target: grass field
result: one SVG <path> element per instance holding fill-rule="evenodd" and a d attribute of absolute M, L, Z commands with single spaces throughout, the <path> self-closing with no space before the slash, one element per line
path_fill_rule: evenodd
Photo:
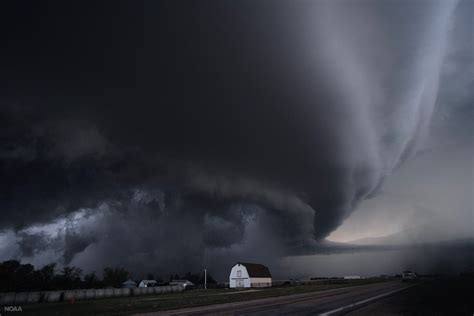
<path fill-rule="evenodd" d="M 331 289 L 350 286 L 355 286 L 387 281 L 383 279 L 363 279 L 359 280 L 324 280 L 308 284 L 296 285 L 263 289 L 256 291 L 251 291 L 228 289 L 211 289 L 205 290 L 201 289 L 191 290 L 179 293 L 172 293 L 166 294 L 92 300 L 84 301 L 53 303 L 45 303 L 22 306 L 23 314 L 35 315 L 126 315 L 134 313 L 202 306 L 216 304 L 226 303 L 271 297 L 326 290 Z"/>

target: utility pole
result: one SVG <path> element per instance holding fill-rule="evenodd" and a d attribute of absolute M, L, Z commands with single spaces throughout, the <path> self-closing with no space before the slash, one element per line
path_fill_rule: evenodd
<path fill-rule="evenodd" d="M 206 290 L 207 288 L 207 269 L 204 269 L 205 278 L 204 282 L 204 286 Z"/>

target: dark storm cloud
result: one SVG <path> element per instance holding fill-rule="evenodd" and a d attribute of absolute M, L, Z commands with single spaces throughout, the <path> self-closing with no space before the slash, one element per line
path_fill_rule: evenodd
<path fill-rule="evenodd" d="M 91 224 L 82 231 L 77 224 L 65 236 L 63 260 L 82 260 L 93 266 L 92 260 L 104 262 L 128 252 L 137 256 L 128 265 L 136 265 L 140 258 L 156 258 L 169 263 L 185 250 L 200 263 L 203 249 L 229 249 L 244 242 L 252 222 L 260 223 L 264 240 L 277 240 L 270 249 L 275 254 L 306 252 L 338 226 L 363 199 L 377 194 L 385 178 L 417 149 L 429 123 L 437 91 L 438 76 L 452 9 L 452 2 L 406 4 L 369 1 L 359 8 L 351 3 L 297 2 L 294 6 L 282 1 L 264 3 L 218 1 L 204 5 L 163 2 L 57 5 L 32 4 L 26 11 L 15 7 L 2 10 L 14 18 L 9 18 L 2 67 L 9 84 L 2 89 L 0 162 L 1 194 L 0 229 L 20 229 L 68 216 L 85 208 L 101 218 L 102 227 Z"/>
<path fill-rule="evenodd" d="M 35 255 L 35 252 L 43 251 L 48 248 L 50 239 L 48 235 L 44 232 L 40 233 L 32 233 L 22 232 L 17 235 L 20 238 L 17 242 L 21 251 L 21 255 L 27 257 L 31 257 Z"/>
<path fill-rule="evenodd" d="M 77 208 L 96 204 L 98 199 L 104 198 L 109 190 L 114 191 L 113 176 L 109 176 L 116 169 L 121 168 L 115 164 L 120 164 L 120 160 L 109 156 L 103 156 L 103 151 L 108 150 L 102 144 L 94 129 L 90 130 L 88 126 L 75 126 L 73 122 L 63 121 L 47 121 L 40 109 L 31 107 L 2 105 L 2 143 L 0 153 L 2 160 L 1 168 L 2 172 L 1 193 L 2 207 L 3 211 L 0 215 L 1 222 L 4 227 L 10 227 L 23 228 L 34 223 L 47 221 L 66 214 Z M 87 135 L 93 138 L 83 138 Z M 63 125 L 69 125 L 68 129 Z"/>

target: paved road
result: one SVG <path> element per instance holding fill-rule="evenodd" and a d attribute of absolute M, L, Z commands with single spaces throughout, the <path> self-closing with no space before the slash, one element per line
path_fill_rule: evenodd
<path fill-rule="evenodd" d="M 316 315 L 330 312 L 326 315 L 337 315 L 341 308 L 347 307 L 356 304 L 369 303 L 385 295 L 392 295 L 411 286 L 399 282 L 389 282 L 324 291 L 261 299 L 241 302 L 177 310 L 163 312 L 149 313 L 144 315 L 233 315 Z"/>
<path fill-rule="evenodd" d="M 463 277 L 455 277 L 426 280 L 417 286 L 379 300 L 373 303 L 349 312 L 346 316 L 386 315 L 395 315 L 414 316 L 425 315 L 450 316 L 459 315 L 470 316 L 474 315 L 474 302 L 473 298 L 474 288 L 474 275 L 469 278 Z"/>

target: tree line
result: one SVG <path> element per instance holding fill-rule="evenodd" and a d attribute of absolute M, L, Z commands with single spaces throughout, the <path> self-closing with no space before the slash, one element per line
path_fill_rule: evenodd
<path fill-rule="evenodd" d="M 121 287 L 122 283 L 130 278 L 131 274 L 124 267 L 105 267 L 101 278 L 94 272 L 83 274 L 82 268 L 66 266 L 58 270 L 56 263 L 46 265 L 39 269 L 30 264 L 23 264 L 17 260 L 9 260 L 0 263 L 0 292 L 44 291 L 49 290 L 57 290 L 89 288 Z M 204 283 L 204 277 L 203 273 L 191 273 L 189 272 L 182 276 L 176 275 L 170 275 L 168 282 L 174 279 L 185 279 L 190 281 L 200 288 Z M 155 278 L 153 274 L 149 273 L 146 279 L 154 279 L 164 285 L 169 283 L 159 278 Z M 208 285 L 216 284 L 215 280 L 208 274 L 207 279 Z"/>

